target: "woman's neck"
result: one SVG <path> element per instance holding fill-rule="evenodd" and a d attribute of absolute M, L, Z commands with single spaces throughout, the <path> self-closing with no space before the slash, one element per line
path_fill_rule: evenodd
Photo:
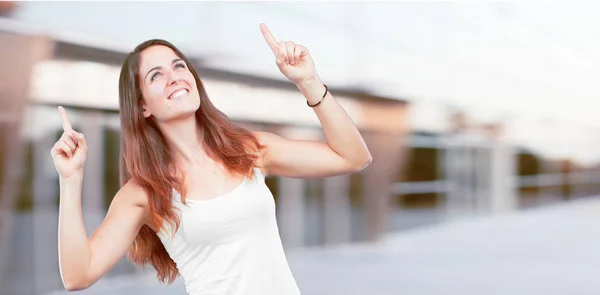
<path fill-rule="evenodd" d="M 162 125 L 160 128 L 168 143 L 173 151 L 176 162 L 187 164 L 197 164 L 204 165 L 207 160 L 207 155 L 204 149 L 203 142 L 203 136 L 202 131 L 198 125 L 194 116 L 190 118 L 183 120 L 172 121 L 167 124 Z"/>

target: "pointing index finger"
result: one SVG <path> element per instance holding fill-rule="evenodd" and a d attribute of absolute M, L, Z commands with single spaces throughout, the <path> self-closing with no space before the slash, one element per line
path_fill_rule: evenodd
<path fill-rule="evenodd" d="M 276 40 L 267 27 L 264 23 L 260 24 L 261 33 L 262 33 L 265 40 L 275 55 L 279 54 L 278 53 L 278 45 Z"/>
<path fill-rule="evenodd" d="M 72 127 L 69 119 L 67 114 L 65 110 L 62 106 L 59 106 L 58 109 L 60 115 L 63 128 L 64 131 L 67 132 L 72 130 Z"/>

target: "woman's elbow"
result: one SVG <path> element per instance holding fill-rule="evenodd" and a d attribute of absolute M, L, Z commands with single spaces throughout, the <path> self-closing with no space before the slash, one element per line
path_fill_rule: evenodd
<path fill-rule="evenodd" d="M 63 284 L 64 288 L 68 291 L 80 291 L 89 288 L 91 284 L 86 280 L 82 279 L 63 279 Z"/>
<path fill-rule="evenodd" d="M 68 283 L 64 283 L 64 286 L 67 291 L 81 291 L 87 289 L 88 286 L 76 284 Z"/>
<path fill-rule="evenodd" d="M 368 152 L 367 151 L 366 155 L 354 163 L 356 163 L 357 164 L 353 165 L 353 172 L 359 172 L 361 171 L 370 165 L 373 159 L 372 158 L 371 154 Z"/>

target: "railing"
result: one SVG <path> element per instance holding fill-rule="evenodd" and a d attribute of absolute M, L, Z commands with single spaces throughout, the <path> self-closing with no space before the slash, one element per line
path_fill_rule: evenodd
<path fill-rule="evenodd" d="M 414 135 L 407 141 L 410 148 L 415 149 L 432 149 L 438 152 L 433 154 L 436 158 L 438 175 L 432 175 L 433 180 L 423 181 L 400 181 L 393 183 L 390 189 L 391 194 L 397 196 L 427 194 L 435 194 L 444 199 L 461 198 L 464 192 L 473 193 L 478 198 L 490 198 L 494 195 L 514 199 L 516 205 L 524 189 L 538 189 L 541 196 L 552 190 L 558 191 L 565 199 L 571 197 L 572 191 L 577 191 L 582 187 L 593 194 L 600 192 L 600 171 L 594 170 L 551 173 L 544 171 L 543 159 L 537 159 L 539 166 L 535 168 L 542 173 L 531 175 L 519 175 L 519 154 L 512 146 L 505 146 L 509 152 L 498 163 L 498 159 L 491 159 L 491 151 L 501 146 L 491 141 L 482 140 L 466 144 L 455 141 L 450 138 Z M 456 163 L 449 161 L 453 151 L 461 150 L 473 152 L 462 156 L 465 162 L 458 162 L 469 167 L 466 172 L 464 166 L 458 168 L 456 172 L 453 167 Z M 507 167 L 502 167 L 500 172 L 495 165 L 502 166 L 507 162 L 513 162 Z M 474 151 L 483 152 L 479 154 Z"/>
<path fill-rule="evenodd" d="M 570 185 L 581 185 L 600 184 L 600 172 L 590 171 L 588 172 L 556 173 L 548 173 L 535 175 L 519 176 L 512 176 L 514 185 L 513 188 L 528 188 L 539 187 L 537 188 Z M 433 181 L 405 182 L 397 182 L 392 185 L 391 193 L 395 195 L 414 194 L 436 193 L 441 194 L 450 192 L 452 189 L 452 182 L 447 180 L 435 180 Z"/>

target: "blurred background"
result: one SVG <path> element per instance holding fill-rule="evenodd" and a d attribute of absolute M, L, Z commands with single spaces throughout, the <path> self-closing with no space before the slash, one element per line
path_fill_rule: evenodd
<path fill-rule="evenodd" d="M 0 8 L 0 295 L 66 295 L 60 279 L 57 254 L 58 178 L 49 151 L 62 132 L 56 105 L 65 106 L 75 129 L 85 134 L 89 146 L 83 191 L 83 208 L 86 227 L 90 235 L 101 221 L 118 187 L 118 73 L 127 53 L 146 39 L 163 38 L 175 44 L 193 61 L 214 104 L 238 123 L 252 129 L 270 131 L 289 138 L 325 140 L 317 119 L 297 89 L 279 72 L 258 27 L 264 21 L 278 40 L 291 40 L 310 49 L 320 76 L 360 129 L 375 160 L 358 174 L 310 180 L 270 177 L 266 180 L 275 197 L 281 236 L 292 268 L 304 294 L 598 294 L 600 287 L 595 275 L 599 266 L 600 222 L 600 131 L 598 70 L 600 66 L 600 5 L 593 2 L 522 1 L 402 2 L 0 2 Z M 109 274 L 82 294 L 185 294 L 182 279 L 170 286 L 156 284 L 153 269 L 136 269 L 124 258 Z"/>

